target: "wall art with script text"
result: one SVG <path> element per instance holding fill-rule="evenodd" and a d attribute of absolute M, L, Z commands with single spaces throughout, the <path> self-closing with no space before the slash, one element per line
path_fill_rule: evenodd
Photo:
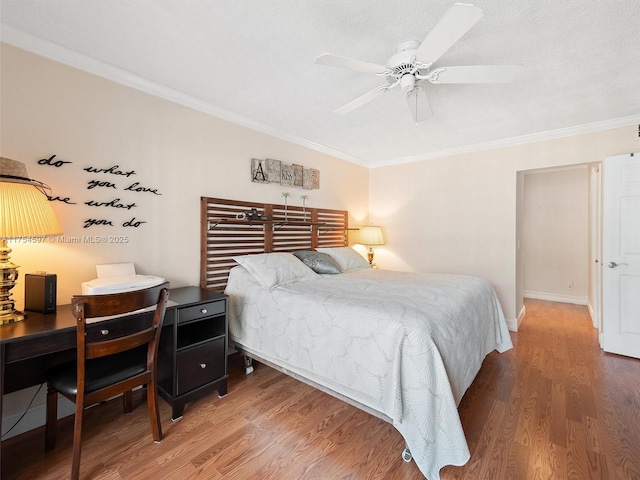
<path fill-rule="evenodd" d="M 148 222 L 137 216 L 137 210 L 143 201 L 163 194 L 154 186 L 145 184 L 138 171 L 124 167 L 116 163 L 105 165 L 79 165 L 72 161 L 59 159 L 55 154 L 49 157 L 36 160 L 39 166 L 50 167 L 56 169 L 69 169 L 80 168 L 85 178 L 82 188 L 73 188 L 71 195 L 67 192 L 49 195 L 49 202 L 61 202 L 67 205 L 84 205 L 87 213 L 83 220 L 82 227 L 86 229 L 98 226 L 126 228 L 139 228 Z"/>

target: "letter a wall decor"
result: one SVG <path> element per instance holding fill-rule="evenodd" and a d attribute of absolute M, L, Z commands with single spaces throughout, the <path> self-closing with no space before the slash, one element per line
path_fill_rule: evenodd
<path fill-rule="evenodd" d="M 251 181 L 259 183 L 278 183 L 284 186 L 298 186 L 308 190 L 320 188 L 320 172 L 316 169 L 308 168 L 295 164 L 285 164 L 279 160 L 269 159 L 257 159 L 253 158 L 251 161 Z"/>

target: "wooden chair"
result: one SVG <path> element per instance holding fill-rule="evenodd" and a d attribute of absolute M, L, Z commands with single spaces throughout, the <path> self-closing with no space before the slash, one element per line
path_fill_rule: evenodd
<path fill-rule="evenodd" d="M 72 297 L 72 312 L 77 321 L 77 360 L 54 367 L 45 374 L 48 382 L 47 401 L 47 414 L 45 432 L 46 442 L 45 451 L 55 448 L 57 428 L 57 410 L 58 392 L 75 403 L 75 414 L 71 479 L 76 480 L 79 476 L 83 414 L 85 408 L 123 393 L 125 414 L 131 411 L 132 388 L 147 385 L 147 400 L 152 434 L 155 442 L 161 442 L 162 436 L 157 397 L 157 354 L 160 334 L 167 304 L 169 282 L 157 286 L 132 292 L 100 295 L 78 295 Z M 126 332 L 108 332 L 109 319 L 102 319 L 87 323 L 87 319 L 126 314 L 155 306 L 152 321 L 148 318 L 152 313 L 133 316 L 126 326 Z"/>

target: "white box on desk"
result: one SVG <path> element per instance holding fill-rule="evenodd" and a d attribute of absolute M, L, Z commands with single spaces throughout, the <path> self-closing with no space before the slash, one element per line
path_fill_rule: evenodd
<path fill-rule="evenodd" d="M 133 263 L 123 263 L 119 264 L 96 265 L 96 269 L 98 274 L 98 278 L 82 283 L 82 295 L 93 295 L 119 293 L 143 289 L 158 285 L 164 282 L 165 279 L 157 276 L 136 274 Z"/>

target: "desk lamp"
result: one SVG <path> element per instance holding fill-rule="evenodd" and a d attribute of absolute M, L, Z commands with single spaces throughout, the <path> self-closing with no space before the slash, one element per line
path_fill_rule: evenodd
<path fill-rule="evenodd" d="M 28 177 L 26 167 L 23 163 L 6 158 L 0 157 L 0 325 L 21 321 L 27 317 L 23 312 L 15 310 L 11 290 L 16 284 L 18 276 L 18 267 L 10 261 L 9 254 L 12 250 L 8 245 L 7 240 L 47 236 L 61 233 L 61 229 L 50 205 L 46 192 L 49 186 Z"/>
<path fill-rule="evenodd" d="M 384 241 L 381 229 L 381 227 L 377 226 L 365 226 L 360 228 L 359 243 L 368 247 L 368 259 L 369 263 L 373 266 L 373 262 L 374 254 L 372 247 L 374 245 L 384 245 Z"/>

